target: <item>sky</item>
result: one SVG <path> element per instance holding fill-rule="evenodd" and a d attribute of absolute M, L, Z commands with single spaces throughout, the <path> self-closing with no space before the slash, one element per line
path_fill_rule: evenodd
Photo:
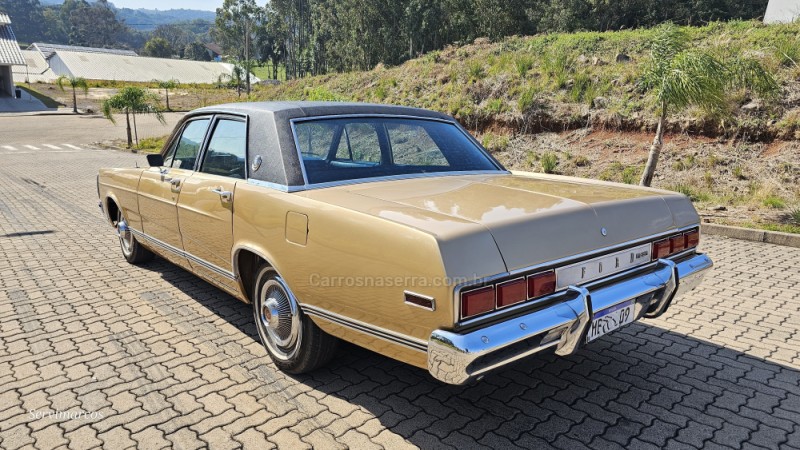
<path fill-rule="evenodd" d="M 111 0 L 112 3 L 119 8 L 123 8 L 140 9 L 138 8 L 163 10 L 174 9 L 189 9 L 215 11 L 217 7 L 221 7 L 223 0 L 193 0 L 189 1 L 183 0 Z"/>

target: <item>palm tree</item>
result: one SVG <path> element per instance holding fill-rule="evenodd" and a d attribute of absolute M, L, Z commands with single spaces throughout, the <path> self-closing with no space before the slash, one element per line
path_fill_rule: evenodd
<path fill-rule="evenodd" d="M 81 88 L 85 95 L 88 91 L 88 85 L 85 79 L 81 77 L 75 77 L 62 75 L 57 78 L 57 84 L 62 91 L 65 91 L 64 84 L 66 83 L 70 85 L 72 89 L 73 107 L 73 112 L 76 113 L 78 112 L 77 107 L 76 92 L 76 88 Z"/>
<path fill-rule="evenodd" d="M 680 28 L 670 23 L 658 27 L 651 45 L 651 59 L 645 67 L 640 80 L 642 88 L 654 98 L 659 116 L 656 132 L 640 182 L 644 186 L 650 186 L 663 145 L 663 136 L 667 117 L 670 112 L 684 108 L 690 105 L 696 105 L 720 118 L 731 115 L 727 108 L 730 91 L 741 88 L 749 89 L 764 97 L 771 97 L 779 91 L 779 86 L 773 77 L 757 60 L 736 55 L 721 59 L 707 52 L 690 47 L 686 36 Z"/>
<path fill-rule="evenodd" d="M 179 85 L 179 81 L 174 79 L 164 81 L 162 80 L 154 80 L 155 83 L 157 83 L 158 87 L 165 90 L 166 102 L 166 109 L 171 112 L 171 108 L 169 102 L 169 90 L 177 88 Z"/>
<path fill-rule="evenodd" d="M 102 105 L 103 115 L 113 123 L 117 123 L 113 116 L 113 110 L 124 111 L 126 118 L 127 130 L 127 147 L 130 149 L 133 143 L 131 129 L 131 116 L 133 116 L 133 129 L 136 139 L 136 144 L 138 147 L 138 132 L 136 129 L 136 114 L 154 114 L 158 120 L 163 125 L 167 123 L 158 107 L 158 97 L 154 94 L 140 87 L 124 87 L 117 94 L 104 101 Z"/>

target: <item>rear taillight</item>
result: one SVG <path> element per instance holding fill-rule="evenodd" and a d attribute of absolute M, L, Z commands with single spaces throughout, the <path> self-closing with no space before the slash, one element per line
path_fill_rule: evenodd
<path fill-rule="evenodd" d="M 467 319 L 484 313 L 522 303 L 526 301 L 554 293 L 556 286 L 556 276 L 553 269 L 535 274 L 471 290 L 462 292 L 461 297 L 461 319 Z"/>
<path fill-rule="evenodd" d="M 528 299 L 526 280 L 523 277 L 518 279 L 498 284 L 496 288 L 496 304 L 497 308 L 500 308 L 522 302 Z"/>
<path fill-rule="evenodd" d="M 670 238 L 670 254 L 677 253 L 684 250 L 685 246 L 685 239 L 684 235 L 681 235 Z"/>
<path fill-rule="evenodd" d="M 695 229 L 681 234 L 669 237 L 669 238 L 654 242 L 652 245 L 652 259 L 655 260 L 668 257 L 676 254 L 688 249 L 694 248 L 699 244 L 700 234 L 699 230 Z"/>
<path fill-rule="evenodd" d="M 495 306 L 495 287 L 492 285 L 462 293 L 461 298 L 461 310 L 462 318 L 467 318 L 493 310 Z"/>
<path fill-rule="evenodd" d="M 666 239 L 653 243 L 653 247 L 652 254 L 654 260 L 664 258 L 670 255 L 670 249 L 671 247 L 669 239 Z"/>
<path fill-rule="evenodd" d="M 690 248 L 697 247 L 699 243 L 700 239 L 700 234 L 699 230 L 693 230 L 685 234 L 686 242 L 685 247 Z"/>
<path fill-rule="evenodd" d="M 554 270 L 549 271 L 527 276 L 528 290 L 528 295 L 532 298 L 540 297 L 551 294 L 555 291 L 556 281 L 556 276 Z"/>

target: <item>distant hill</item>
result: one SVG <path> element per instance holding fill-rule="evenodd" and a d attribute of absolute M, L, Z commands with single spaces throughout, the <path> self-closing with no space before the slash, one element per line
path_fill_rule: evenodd
<path fill-rule="evenodd" d="M 189 22 L 197 19 L 213 23 L 215 19 L 215 12 L 209 11 L 186 9 L 155 10 L 147 9 L 116 8 L 118 19 L 124 20 L 127 25 L 136 30 L 145 31 L 153 30 L 159 25 L 181 22 Z M 63 0 L 40 0 L 41 5 L 59 5 L 63 3 Z"/>
<path fill-rule="evenodd" d="M 215 19 L 215 12 L 198 10 L 183 9 L 159 10 L 137 9 L 122 8 L 117 10 L 117 17 L 125 22 L 129 26 L 134 29 L 142 31 L 153 30 L 159 25 L 181 22 L 190 22 L 198 19 L 206 22 L 213 23 Z"/>

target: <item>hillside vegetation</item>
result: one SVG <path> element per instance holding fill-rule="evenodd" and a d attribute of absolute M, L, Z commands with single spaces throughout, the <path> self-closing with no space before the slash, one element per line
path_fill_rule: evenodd
<path fill-rule="evenodd" d="M 259 93 L 257 97 L 266 99 L 349 100 L 410 105 L 439 110 L 453 115 L 474 131 L 507 127 L 512 132 L 572 129 L 592 125 L 613 129 L 635 130 L 652 129 L 655 123 L 654 108 L 637 86 L 638 75 L 649 54 L 648 47 L 653 30 L 642 29 L 629 31 L 565 33 L 510 38 L 494 43 L 479 39 L 474 44 L 430 53 L 391 69 L 380 65 L 371 71 L 327 75 L 291 81 Z M 711 49 L 722 57 L 743 52 L 762 60 L 776 75 L 783 87 L 783 94 L 773 103 L 753 102 L 747 92 L 736 93 L 730 106 L 734 121 L 721 121 L 698 110 L 688 110 L 671 122 L 671 131 L 688 131 L 712 136 L 738 134 L 750 140 L 798 138 L 800 91 L 800 24 L 766 25 L 755 22 L 729 22 L 685 29 L 695 46 Z"/>
<path fill-rule="evenodd" d="M 649 42 L 654 30 L 643 29 L 613 32 L 589 32 L 513 37 L 497 42 L 479 39 L 473 44 L 433 52 L 395 67 L 379 66 L 370 71 L 333 74 L 290 81 L 277 86 L 260 89 L 250 97 L 254 100 L 348 100 L 398 104 L 428 108 L 452 114 L 477 136 L 509 168 L 559 173 L 631 183 L 638 182 L 656 121 L 655 106 L 638 85 L 639 74 L 649 58 Z M 702 214 L 716 221 L 757 226 L 800 232 L 800 101 L 800 24 L 772 25 L 742 21 L 685 28 L 694 45 L 709 50 L 723 59 L 740 53 L 759 59 L 778 78 L 782 93 L 774 100 L 764 101 L 743 90 L 732 93 L 727 117 L 690 107 L 670 117 L 667 144 L 653 185 L 682 192 L 693 198 Z"/>

